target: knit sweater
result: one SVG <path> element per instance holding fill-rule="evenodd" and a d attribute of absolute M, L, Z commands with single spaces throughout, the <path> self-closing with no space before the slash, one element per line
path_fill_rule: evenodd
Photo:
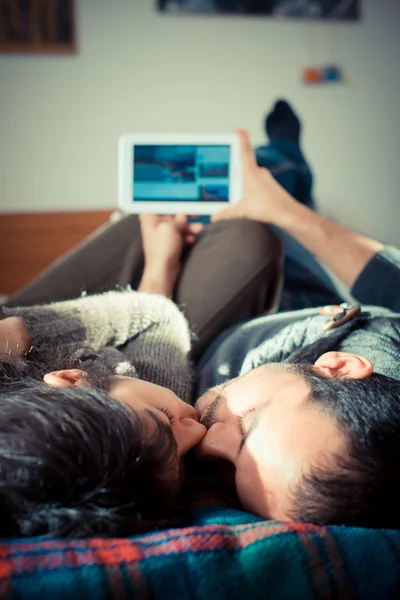
<path fill-rule="evenodd" d="M 299 362 L 298 352 L 302 352 L 301 362 L 314 363 L 321 354 L 331 351 L 342 351 L 366 356 L 373 364 L 375 372 L 400 380 L 400 315 L 385 309 L 367 306 L 357 318 L 328 332 L 323 331 L 329 317 L 324 317 L 319 314 L 319 309 L 310 309 L 271 316 L 261 317 L 229 331 L 203 358 L 198 367 L 198 395 L 203 394 L 207 388 L 220 384 L 229 379 L 243 375 L 255 368 L 268 363 Z"/>
<path fill-rule="evenodd" d="M 398 366 L 400 362 L 400 249 L 388 246 L 374 256 L 359 275 L 351 291 L 353 297 L 360 301 L 375 306 L 363 307 L 367 313 L 328 334 L 324 332 L 325 318 L 319 315 L 319 309 L 306 309 L 259 318 L 227 331 L 214 341 L 201 359 L 197 367 L 198 383 L 197 394 L 201 394 L 208 388 L 222 383 L 227 379 L 239 376 L 260 365 L 271 362 L 297 362 L 298 351 L 302 351 L 304 361 L 304 349 L 308 347 L 308 362 L 313 363 L 321 353 L 321 341 L 323 342 L 324 352 L 336 350 L 364 355 L 373 363 L 375 372 L 400 380 L 400 371 Z M 319 351 L 317 355 L 313 350 L 313 346 Z"/>
<path fill-rule="evenodd" d="M 73 351 L 80 347 L 90 347 L 101 355 L 107 365 L 115 374 L 136 377 L 171 389 L 182 399 L 189 402 L 191 397 L 193 378 L 192 368 L 188 358 L 190 347 L 190 332 L 186 319 L 172 301 L 160 295 L 135 292 L 129 289 L 125 291 L 114 291 L 63 302 L 52 303 L 47 305 L 22 308 L 3 308 L 3 317 L 14 316 L 22 317 L 29 332 L 36 359 L 40 360 L 58 347 Z"/>

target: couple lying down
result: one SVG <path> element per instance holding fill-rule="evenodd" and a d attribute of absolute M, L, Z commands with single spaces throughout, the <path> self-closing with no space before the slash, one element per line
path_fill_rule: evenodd
<path fill-rule="evenodd" d="M 128 216 L 109 229 L 118 235 L 129 226 L 133 236 L 123 251 L 133 257 L 131 245 L 142 244 L 145 263 L 117 273 L 123 289 L 41 305 L 22 307 L 21 297 L 11 298 L 0 320 L 1 374 L 0 432 L 0 536 L 126 536 L 157 528 L 185 524 L 181 503 L 185 456 L 192 448 L 200 461 L 217 461 L 222 472 L 233 471 L 238 500 L 244 509 L 268 519 L 381 527 L 399 527 L 397 469 L 400 458 L 399 347 L 400 311 L 400 252 L 327 221 L 292 199 L 265 169 L 258 168 L 246 133 L 240 132 L 244 180 L 242 202 L 213 217 L 216 222 L 201 231 L 201 225 L 188 225 L 185 218 L 143 215 L 140 221 Z M 350 288 L 358 301 L 374 306 L 326 315 L 315 309 L 255 317 L 275 307 L 281 261 L 279 244 L 265 223 L 278 226 L 327 263 Z M 42 286 L 43 299 L 62 299 L 61 283 L 51 293 Z M 105 237 L 92 242 L 111 255 L 118 251 L 105 242 Z M 132 283 L 142 270 L 137 292 L 125 288 L 127 272 Z M 92 267 L 107 270 L 106 255 Z M 76 256 L 85 265 L 85 248 Z M 216 333 L 230 328 L 210 344 Z M 199 260 L 203 270 L 194 268 Z"/>

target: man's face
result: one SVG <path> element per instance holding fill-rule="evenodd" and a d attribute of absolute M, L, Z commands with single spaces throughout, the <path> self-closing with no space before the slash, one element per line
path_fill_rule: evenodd
<path fill-rule="evenodd" d="M 281 520 L 288 520 L 294 507 L 293 491 L 302 476 L 310 471 L 310 467 L 334 465 L 335 455 L 345 452 L 345 440 L 334 419 L 309 400 L 310 390 L 305 380 L 287 365 L 279 364 L 270 364 L 255 369 L 249 373 L 209 390 L 197 401 L 196 406 L 201 421 L 207 428 L 207 433 L 198 446 L 199 455 L 204 458 L 229 460 L 236 468 L 235 480 L 238 496 L 244 508 L 265 518 Z"/>

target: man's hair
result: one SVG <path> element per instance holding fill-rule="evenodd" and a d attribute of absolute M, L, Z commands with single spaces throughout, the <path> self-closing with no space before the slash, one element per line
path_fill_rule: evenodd
<path fill-rule="evenodd" d="M 130 407 L 112 398 L 102 388 L 86 387 L 57 388 L 46 385 L 40 378 L 44 369 L 41 365 L 29 366 L 26 360 L 9 358 L 0 363 L 0 511 L 2 516 L 0 524 L 0 536 L 63 536 L 72 537 L 133 535 L 154 528 L 180 525 L 184 514 L 178 501 L 177 446 L 171 429 L 151 412 L 145 418 Z M 155 421 L 149 434 L 148 419 Z M 109 374 L 99 380 L 109 378 Z"/>
<path fill-rule="evenodd" d="M 310 402 L 334 417 L 345 437 L 346 447 L 345 455 L 336 456 L 336 466 L 330 467 L 314 466 L 309 473 L 304 474 L 293 492 L 295 508 L 292 519 L 321 524 L 341 524 L 377 528 L 400 528 L 400 487 L 398 481 L 400 461 L 400 382 L 380 374 L 373 374 L 365 379 L 325 378 L 311 366 L 297 364 L 292 368 L 306 380 L 310 388 Z"/>

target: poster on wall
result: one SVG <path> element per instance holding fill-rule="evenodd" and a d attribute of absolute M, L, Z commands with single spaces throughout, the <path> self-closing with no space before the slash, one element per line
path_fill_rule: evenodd
<path fill-rule="evenodd" d="M 296 18 L 330 20 L 355 20 L 360 18 L 360 6 L 361 0 L 157 0 L 158 8 L 161 12 L 174 13 L 226 14 L 253 15 L 280 18 Z"/>
<path fill-rule="evenodd" d="M 0 52 L 11 53 L 15 52 L 38 53 L 68 53 L 76 51 L 74 8 L 74 0 L 0 0 Z"/>

